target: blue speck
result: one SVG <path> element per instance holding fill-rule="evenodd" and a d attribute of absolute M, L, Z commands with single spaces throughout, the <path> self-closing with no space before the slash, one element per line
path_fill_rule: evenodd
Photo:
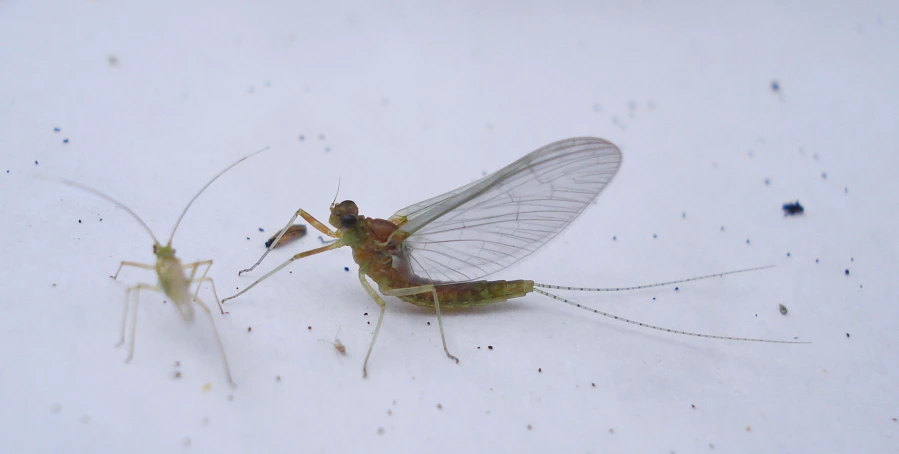
<path fill-rule="evenodd" d="M 656 239 L 657 237 L 657 235 L 655 234 L 653 234 L 653 238 Z"/>
<path fill-rule="evenodd" d="M 304 141 L 305 140 L 305 136 L 303 135 L 299 135 L 299 139 L 300 141 Z"/>
<path fill-rule="evenodd" d="M 264 232 L 264 229 L 260 227 L 259 229 L 258 227 L 259 232 Z"/>
<path fill-rule="evenodd" d="M 682 218 L 684 219 L 686 218 L 686 214 L 684 211 L 682 214 Z"/>
<path fill-rule="evenodd" d="M 67 143 L 65 144 L 69 143 L 69 139 L 68 138 L 64 138 L 66 139 L 63 139 L 63 143 Z"/>
<path fill-rule="evenodd" d="M 850 274 L 849 269 L 845 269 L 845 275 L 849 276 L 848 275 Z"/>
<path fill-rule="evenodd" d="M 848 192 L 848 187 L 845 187 L 844 189 L 844 193 L 848 194 L 849 190 Z"/>
<path fill-rule="evenodd" d="M 679 291 L 679 287 L 675 287 L 674 291 L 675 289 L 675 291 Z"/>
<path fill-rule="evenodd" d="M 330 152 L 330 147 L 325 147 L 325 151 L 328 152 Z"/>
<path fill-rule="evenodd" d="M 652 300 L 655 301 L 656 299 L 656 297 L 653 297 Z"/>
<path fill-rule="evenodd" d="M 766 186 L 770 186 L 771 181 L 769 181 L 771 180 L 766 178 L 764 181 L 764 183 Z"/>
<path fill-rule="evenodd" d="M 38 165 L 39 164 L 37 160 L 34 161 L 35 165 Z"/>
<path fill-rule="evenodd" d="M 344 267 L 344 270 L 347 272 L 349 272 L 349 267 Z"/>
<path fill-rule="evenodd" d="M 720 231 L 724 232 L 725 230 L 725 226 L 722 225 L 720 228 Z"/>
<path fill-rule="evenodd" d="M 613 236 L 613 241 L 617 241 L 617 236 Z"/>
<path fill-rule="evenodd" d="M 787 252 L 786 256 L 789 257 L 791 257 L 791 253 L 789 252 Z"/>
<path fill-rule="evenodd" d="M 746 242 L 746 244 L 750 244 L 750 239 L 747 239 Z"/>
<path fill-rule="evenodd" d="M 822 179 L 826 179 L 827 178 L 827 174 L 826 172 L 822 172 Z"/>
<path fill-rule="evenodd" d="M 250 240 L 250 237 L 246 237 L 247 240 Z"/>
<path fill-rule="evenodd" d="M 61 130 L 60 128 L 56 127 L 54 127 L 53 131 L 56 132 L 60 132 Z"/>
<path fill-rule="evenodd" d="M 779 91 L 780 87 L 778 82 L 776 80 L 771 82 L 771 87 L 772 91 L 776 92 Z"/>
<path fill-rule="evenodd" d="M 814 262 L 819 263 L 819 259 L 816 258 L 816 261 Z"/>

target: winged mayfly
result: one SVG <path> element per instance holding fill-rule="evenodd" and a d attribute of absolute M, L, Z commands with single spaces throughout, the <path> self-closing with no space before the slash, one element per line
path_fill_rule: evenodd
<path fill-rule="evenodd" d="M 535 292 L 581 309 L 646 328 L 706 338 L 778 343 L 797 343 L 801 342 L 732 337 L 694 333 L 661 327 L 631 320 L 591 308 L 550 293 L 543 289 L 583 291 L 625 291 L 661 286 L 765 268 L 745 269 L 669 282 L 621 288 L 584 288 L 543 284 L 530 280 L 482 280 L 487 276 L 503 269 L 529 255 L 558 234 L 583 212 L 612 180 L 620 167 L 622 158 L 619 148 L 605 139 L 583 137 L 562 140 L 540 148 L 497 171 L 465 186 L 404 208 L 386 220 L 361 216 L 354 201 L 332 202 L 328 221 L 333 230 L 300 208 L 286 225 L 291 226 L 298 216 L 325 235 L 337 240 L 329 244 L 297 254 L 223 302 L 241 295 L 297 259 L 346 246 L 351 248 L 361 284 L 380 307 L 380 313 L 363 366 L 363 376 L 367 375 L 367 364 L 383 320 L 386 305 L 381 295 L 398 297 L 407 302 L 435 310 L 444 350 L 449 359 L 458 360 L 447 348 L 440 310 L 481 306 L 520 297 Z M 254 270 L 281 239 L 279 235 L 254 265 L 238 274 Z M 376 282 L 380 295 L 367 280 Z"/>

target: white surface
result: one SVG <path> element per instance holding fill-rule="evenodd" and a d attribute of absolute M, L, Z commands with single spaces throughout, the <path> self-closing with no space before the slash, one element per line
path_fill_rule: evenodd
<path fill-rule="evenodd" d="M 0 331 L 0 444 L 5 452 L 703 452 L 896 452 L 898 445 L 896 230 L 899 9 L 894 2 L 752 2 L 752 6 L 725 6 L 717 2 L 584 2 L 565 5 L 366 3 L 336 6 L 285 2 L 51 2 L 4 2 L 0 4 L 0 198 L 4 294 Z M 366 380 L 360 370 L 378 308 L 359 286 L 348 249 L 302 260 L 230 305 L 231 315 L 216 318 L 238 387 L 227 387 L 207 323 L 186 328 L 158 294 L 142 293 L 134 361 L 126 365 L 116 342 L 126 282 L 153 281 L 153 274 L 128 269 L 116 283 L 108 278 L 121 260 L 152 261 L 151 242 L 132 219 L 103 200 L 58 184 L 34 179 L 37 174 L 70 178 L 99 188 L 128 204 L 164 237 L 189 198 L 212 174 L 240 156 L 270 144 L 271 150 L 242 164 L 213 185 L 189 212 L 174 241 L 180 258 L 216 260 L 210 273 L 223 297 L 254 279 L 235 275 L 258 258 L 264 240 L 300 206 L 324 220 L 336 187 L 366 215 L 386 218 L 401 207 L 472 181 L 549 142 L 577 135 L 601 136 L 621 145 L 625 162 L 615 181 L 570 229 L 526 261 L 495 276 L 561 284 L 599 286 L 642 284 L 749 266 L 776 264 L 771 270 L 650 291 L 616 294 L 569 294 L 579 302 L 645 322 L 716 334 L 813 341 L 811 345 L 786 346 L 693 339 L 632 327 L 567 307 L 539 295 L 445 318 L 449 347 L 462 361 L 456 366 L 443 355 L 434 316 L 392 298 Z M 300 250 L 320 245 L 314 234 L 263 262 L 262 272 Z M 798 198 L 807 215 L 785 219 L 779 206 Z M 340 328 L 346 359 L 327 343 Z M 173 379 L 176 360 L 184 377 Z"/>

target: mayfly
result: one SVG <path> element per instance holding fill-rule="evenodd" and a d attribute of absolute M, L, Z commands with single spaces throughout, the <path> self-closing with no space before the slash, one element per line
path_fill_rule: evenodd
<path fill-rule="evenodd" d="M 380 313 L 363 366 L 363 377 L 385 313 L 386 303 L 365 278 L 373 279 L 382 295 L 398 297 L 410 303 L 435 309 L 444 350 L 449 359 L 459 361 L 446 347 L 441 310 L 465 308 L 509 300 L 535 292 L 572 306 L 634 325 L 674 333 L 707 338 L 782 343 L 797 342 L 732 337 L 694 333 L 661 327 L 631 320 L 591 308 L 550 293 L 543 289 L 603 292 L 642 289 L 748 271 L 740 270 L 670 282 L 622 288 L 590 288 L 558 286 L 538 283 L 531 280 L 489 281 L 479 279 L 503 269 L 532 253 L 567 227 L 592 202 L 614 177 L 622 161 L 620 150 L 613 144 L 601 138 L 569 138 L 540 148 L 499 170 L 463 187 L 404 208 L 386 220 L 361 216 L 354 201 L 331 203 L 329 222 L 336 230 L 332 230 L 302 209 L 293 214 L 288 226 L 299 216 L 325 235 L 337 239 L 333 243 L 297 254 L 223 302 L 241 295 L 295 260 L 345 246 L 351 247 L 361 285 L 380 307 Z M 254 270 L 278 242 L 278 237 L 254 265 L 239 274 Z"/>
<path fill-rule="evenodd" d="M 120 339 L 116 346 L 124 345 L 131 293 L 135 293 L 130 329 L 131 334 L 126 362 L 130 362 L 134 352 L 136 321 L 140 290 L 160 291 L 166 295 L 184 322 L 191 323 L 195 320 L 194 302 L 200 306 L 209 318 L 225 371 L 228 382 L 233 384 L 224 349 L 209 308 L 198 296 L 201 284 L 208 282 L 221 312 L 225 313 L 218 298 L 212 278 L 206 276 L 213 263 L 210 259 L 183 264 L 176 256 L 172 243 L 177 228 L 194 201 L 216 180 L 226 172 L 241 162 L 269 148 L 265 148 L 244 157 L 225 168 L 208 181 L 188 203 L 175 223 L 167 243 L 163 247 L 146 223 L 134 212 L 122 203 L 100 191 L 77 182 L 65 179 L 59 179 L 62 183 L 91 193 L 113 203 L 137 220 L 153 239 L 153 252 L 156 257 L 155 265 L 129 261 L 121 261 L 116 273 L 110 277 L 115 280 L 124 266 L 156 271 L 158 284 L 140 283 L 127 287 L 125 305 L 121 326 Z M 196 284 L 196 289 L 192 293 L 190 288 L 191 284 Z M 198 277 L 198 270 L 202 267 L 206 267 Z"/>

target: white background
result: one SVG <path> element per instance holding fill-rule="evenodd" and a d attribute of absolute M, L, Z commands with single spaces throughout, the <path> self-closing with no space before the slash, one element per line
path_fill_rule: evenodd
<path fill-rule="evenodd" d="M 83 1 L 0 1 L 0 228 L 3 290 L 0 320 L 0 444 L 4 452 L 673 452 L 895 452 L 899 447 L 896 202 L 899 134 L 899 9 L 894 2 L 546 2 L 409 2 L 338 4 L 287 1 L 125 2 Z M 450 350 L 462 359 L 458 366 L 444 356 L 433 314 L 392 298 L 365 380 L 360 371 L 378 309 L 358 283 L 349 249 L 304 259 L 230 304 L 231 315 L 215 317 L 238 387 L 227 387 L 207 320 L 185 327 L 161 294 L 142 292 L 134 361 L 124 365 L 125 348 L 115 349 L 126 283 L 154 282 L 152 271 L 125 270 L 117 283 L 108 278 L 122 259 L 153 263 L 150 238 L 128 215 L 102 199 L 35 176 L 67 177 L 101 189 L 132 207 L 164 239 L 185 203 L 214 172 L 255 149 L 273 147 L 222 177 L 193 205 L 174 241 L 182 260 L 215 259 L 211 274 L 223 298 L 254 279 L 235 275 L 258 258 L 264 241 L 300 207 L 325 220 L 340 178 L 340 197 L 355 200 L 364 215 L 385 218 L 406 205 L 468 183 L 549 142 L 582 135 L 605 137 L 621 146 L 625 161 L 613 184 L 569 229 L 532 257 L 494 277 L 583 286 L 636 285 L 772 263 L 773 269 L 665 288 L 617 294 L 564 294 L 582 303 L 648 323 L 713 334 L 811 341 L 812 345 L 779 345 L 689 338 L 625 325 L 536 295 L 444 318 Z M 262 273 L 298 251 L 321 245 L 315 233 L 264 261 Z M 805 216 L 785 218 L 780 205 L 798 199 L 807 208 Z M 328 342 L 338 330 L 349 355 L 341 358 Z"/>

